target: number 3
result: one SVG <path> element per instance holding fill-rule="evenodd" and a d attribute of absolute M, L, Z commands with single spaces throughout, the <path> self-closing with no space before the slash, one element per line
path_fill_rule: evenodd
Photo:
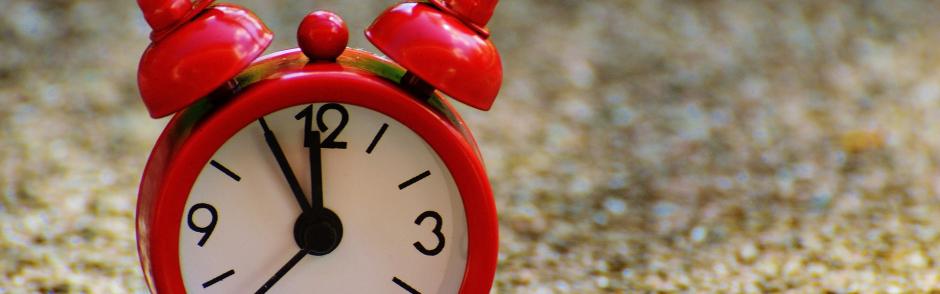
<path fill-rule="evenodd" d="M 419 242 L 412 243 L 418 251 L 425 255 L 434 256 L 438 254 L 443 250 L 445 243 L 445 237 L 441 231 L 442 223 L 442 218 L 438 212 L 432 211 L 426 211 L 417 217 L 415 221 L 415 225 L 421 225 L 424 219 L 429 217 L 433 218 L 436 222 L 435 226 L 432 232 L 438 239 L 438 245 L 434 248 L 430 250 L 426 248 Z"/>

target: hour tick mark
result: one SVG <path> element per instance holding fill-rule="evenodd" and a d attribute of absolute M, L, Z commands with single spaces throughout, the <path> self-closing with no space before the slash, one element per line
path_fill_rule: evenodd
<path fill-rule="evenodd" d="M 427 170 L 422 173 L 400 184 L 399 183 L 398 189 L 402 190 L 415 183 L 430 175 L 430 171 Z"/>
<path fill-rule="evenodd" d="M 210 163 L 211 165 L 230 177 L 236 181 L 240 181 L 241 177 L 226 167 L 214 160 L 211 160 Z"/>
<path fill-rule="evenodd" d="M 384 123 L 383 124 L 377 133 L 368 147 L 366 151 L 367 154 L 371 154 L 379 140 L 381 139 L 388 127 L 388 124 Z"/>
<path fill-rule="evenodd" d="M 234 274 L 236 272 L 232 269 L 202 284 L 203 288 L 206 288 L 213 285 Z"/>
<path fill-rule="evenodd" d="M 393 277 L 393 282 L 395 283 L 412 294 L 420 294 L 420 292 L 407 284 L 403 281 L 396 277 Z"/>

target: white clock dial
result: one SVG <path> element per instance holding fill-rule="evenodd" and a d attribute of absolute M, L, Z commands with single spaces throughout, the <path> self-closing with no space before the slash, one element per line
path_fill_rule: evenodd
<path fill-rule="evenodd" d="M 263 120 L 275 138 L 293 172 L 307 204 L 315 206 L 310 199 L 315 193 L 315 168 L 311 154 L 318 148 L 304 146 L 304 137 L 309 136 L 307 118 L 311 129 L 320 132 L 323 207 L 335 213 L 341 224 L 342 236 L 332 251 L 320 255 L 300 254 L 301 246 L 295 239 L 295 225 L 303 210 L 278 162 L 260 121 L 249 124 L 228 140 L 203 168 L 189 195 L 180 224 L 180 265 L 185 287 L 191 293 L 232 293 L 253 292 L 265 285 L 296 255 L 300 260 L 269 287 L 271 293 L 457 293 L 464 275 L 467 253 L 467 226 L 462 201 L 454 180 L 438 154 L 417 134 L 401 123 L 376 111 L 354 105 L 316 103 L 303 115 L 306 105 L 288 108 L 266 115 Z"/>

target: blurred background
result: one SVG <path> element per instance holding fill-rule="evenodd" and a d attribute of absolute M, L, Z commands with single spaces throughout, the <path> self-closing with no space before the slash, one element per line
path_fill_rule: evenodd
<path fill-rule="evenodd" d="M 503 58 L 505 77 L 500 96 L 489 113 L 460 107 L 479 141 L 491 177 L 500 218 L 500 256 L 493 293 L 591 293 L 653 291 L 750 292 L 926 292 L 940 290 L 940 33 L 940 15 L 936 1 L 791 1 L 770 3 L 745 1 L 510 0 L 501 2 L 489 26 Z M 5 0 L 0 11 L 0 292 L 145 292 L 136 251 L 133 225 L 137 186 L 149 151 L 167 120 L 150 120 L 138 95 L 135 77 L 138 58 L 147 45 L 149 29 L 133 1 Z M 350 24 L 351 46 L 374 50 L 360 33 L 391 1 L 253 1 L 234 1 L 255 10 L 278 35 L 269 52 L 295 46 L 294 31 L 305 13 L 319 8 L 337 11 Z"/>

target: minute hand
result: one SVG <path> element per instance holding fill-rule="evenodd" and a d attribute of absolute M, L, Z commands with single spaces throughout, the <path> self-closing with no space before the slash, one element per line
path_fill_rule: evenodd
<path fill-rule="evenodd" d="M 308 211 L 310 207 L 296 177 L 279 144 L 274 134 L 268 126 L 264 118 L 259 118 L 259 121 L 264 131 L 264 137 L 288 183 L 292 191 L 295 198 L 302 210 L 304 212 Z"/>

